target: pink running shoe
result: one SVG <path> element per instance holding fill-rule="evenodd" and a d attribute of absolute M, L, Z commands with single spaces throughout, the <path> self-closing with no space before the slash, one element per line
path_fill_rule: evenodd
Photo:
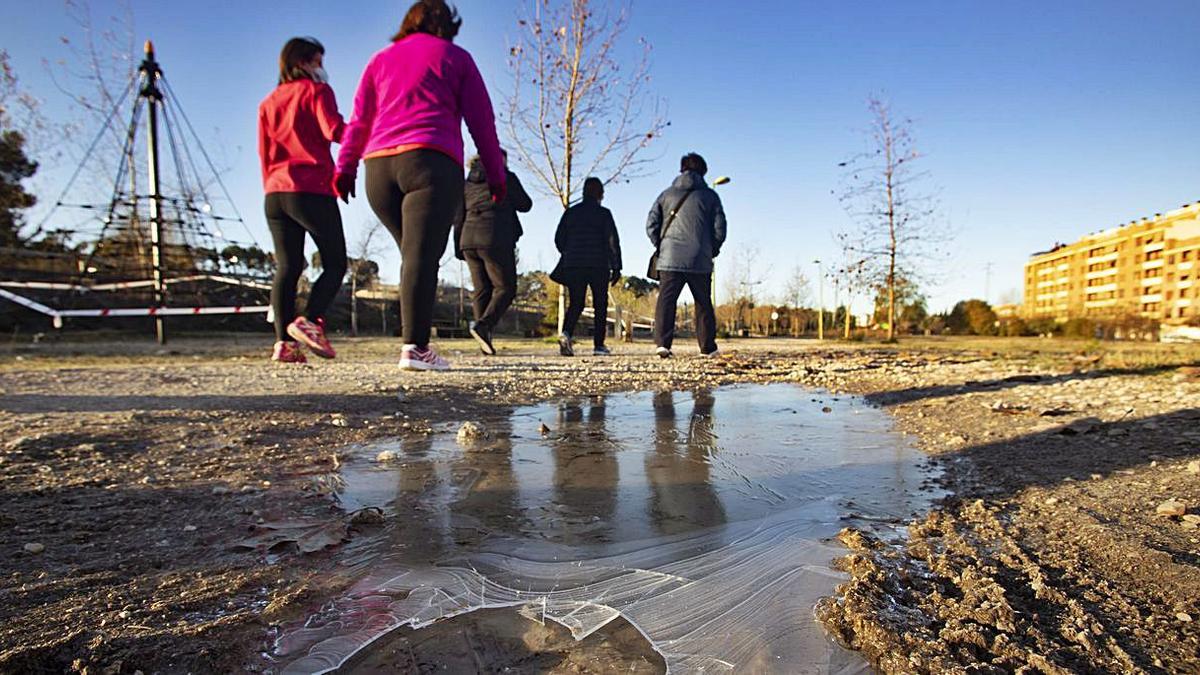
<path fill-rule="evenodd" d="M 433 349 L 428 347 L 421 349 L 414 345 L 404 345 L 399 365 L 402 370 L 415 371 L 448 371 L 451 367 L 448 361 L 437 354 Z"/>
<path fill-rule="evenodd" d="M 315 322 L 310 321 L 304 317 L 297 317 L 287 328 L 288 334 L 311 349 L 315 355 L 328 359 L 336 358 L 336 353 L 325 335 L 323 319 L 319 319 Z"/>
<path fill-rule="evenodd" d="M 302 347 L 299 343 L 279 341 L 275 343 L 272 361 L 279 363 L 302 364 L 306 364 L 307 360 Z"/>

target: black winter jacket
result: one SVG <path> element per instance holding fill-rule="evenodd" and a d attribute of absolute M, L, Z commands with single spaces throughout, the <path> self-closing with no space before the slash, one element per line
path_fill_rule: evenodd
<path fill-rule="evenodd" d="M 533 203 L 515 174 L 509 170 L 507 177 L 507 197 L 498 205 L 492 201 L 491 194 L 481 161 L 476 157 L 471 160 L 464 188 L 464 204 L 455 222 L 455 253 L 465 250 L 479 250 L 512 251 L 523 232 L 517 212 L 527 213 L 532 209 Z"/>
<path fill-rule="evenodd" d="M 564 269 L 583 269 L 617 271 L 622 270 L 622 258 L 618 232 L 611 212 L 597 201 L 585 198 L 583 202 L 571 207 L 564 212 L 555 234 L 555 243 L 562 256 L 560 266 Z"/>

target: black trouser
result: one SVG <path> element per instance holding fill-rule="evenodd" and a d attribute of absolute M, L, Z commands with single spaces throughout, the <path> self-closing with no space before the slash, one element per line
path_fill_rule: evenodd
<path fill-rule="evenodd" d="M 696 312 L 696 332 L 701 352 L 707 354 L 717 351 L 716 336 L 716 318 L 711 296 L 712 278 L 710 273 L 686 273 L 662 271 L 661 275 L 655 322 L 655 334 L 657 346 L 671 349 L 675 335 L 676 315 L 678 299 L 685 285 L 689 288 L 694 299 Z"/>
<path fill-rule="evenodd" d="M 610 278 L 610 271 L 603 269 L 579 269 L 571 271 L 567 286 L 569 301 L 564 323 L 564 333 L 569 336 L 573 335 L 577 324 L 583 312 L 586 301 L 587 290 L 591 288 L 594 313 L 594 345 L 598 347 L 605 345 L 607 328 L 608 285 Z"/>
<path fill-rule="evenodd" d="M 515 250 L 468 249 L 463 251 L 463 256 L 471 274 L 474 289 L 473 296 L 473 312 L 476 323 L 490 330 L 495 328 L 516 297 L 517 275 Z"/>
<path fill-rule="evenodd" d="M 415 150 L 396 155 L 374 158 L 366 160 L 366 195 L 373 210 L 395 239 L 401 254 L 400 301 L 403 342 L 425 348 L 430 340 L 438 284 L 439 262 L 446 249 L 453 219 L 462 205 L 464 184 L 462 167 L 448 155 L 432 150 Z"/>
<path fill-rule="evenodd" d="M 265 215 L 273 239 L 276 267 L 271 297 L 277 341 L 291 340 L 285 329 L 295 318 L 296 292 L 298 281 L 305 267 L 305 234 L 310 235 L 319 250 L 323 272 L 312 287 L 305 313 L 310 320 L 321 319 L 337 295 L 347 271 L 347 254 L 342 222 L 335 197 L 311 193 L 268 193 L 265 198 Z"/>

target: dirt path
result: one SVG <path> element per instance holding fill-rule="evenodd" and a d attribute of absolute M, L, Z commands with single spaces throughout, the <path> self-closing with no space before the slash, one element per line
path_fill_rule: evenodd
<path fill-rule="evenodd" d="M 0 350 L 0 568 L 0 672 L 208 672 L 265 669 L 272 628 L 301 616 L 339 589 L 338 570 L 351 545 L 303 553 L 287 541 L 290 530 L 263 530 L 282 521 L 329 522 L 342 517 L 330 497 L 344 450 L 357 442 L 428 432 L 431 427 L 485 417 L 501 406 L 624 390 L 698 388 L 736 382 L 791 382 L 869 395 L 942 462 L 956 497 L 911 530 L 907 543 L 880 543 L 846 533 L 853 552 L 843 563 L 852 576 L 840 597 L 821 606 L 820 616 L 838 637 L 888 672 L 942 672 L 984 662 L 996 671 L 1196 672 L 1200 667 L 1200 532 L 1190 518 L 1156 516 L 1156 507 L 1173 498 L 1188 508 L 1199 507 L 1200 384 L 1175 366 L 1195 360 L 1197 353 L 1151 346 L 1075 354 L 1081 345 L 1032 342 L 916 342 L 897 348 L 782 342 L 737 342 L 730 357 L 717 362 L 694 359 L 659 362 L 639 349 L 613 359 L 558 359 L 544 344 L 512 343 L 497 360 L 463 356 L 451 376 L 404 376 L 394 370 L 392 342 L 367 340 L 345 344 L 340 360 L 307 368 L 274 368 L 259 359 L 264 343 L 244 338 L 209 346 L 183 341 L 166 352 L 138 343 L 50 344 Z M 367 518 L 319 533 L 338 541 L 371 532 Z M 280 545 L 270 552 L 237 549 L 237 542 L 274 533 Z"/>

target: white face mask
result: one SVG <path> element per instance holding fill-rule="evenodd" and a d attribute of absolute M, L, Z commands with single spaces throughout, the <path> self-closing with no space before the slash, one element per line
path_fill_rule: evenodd
<path fill-rule="evenodd" d="M 328 83 L 328 76 L 326 70 L 322 67 L 317 67 L 315 68 L 309 68 L 308 71 L 313 80 L 318 83 Z"/>

